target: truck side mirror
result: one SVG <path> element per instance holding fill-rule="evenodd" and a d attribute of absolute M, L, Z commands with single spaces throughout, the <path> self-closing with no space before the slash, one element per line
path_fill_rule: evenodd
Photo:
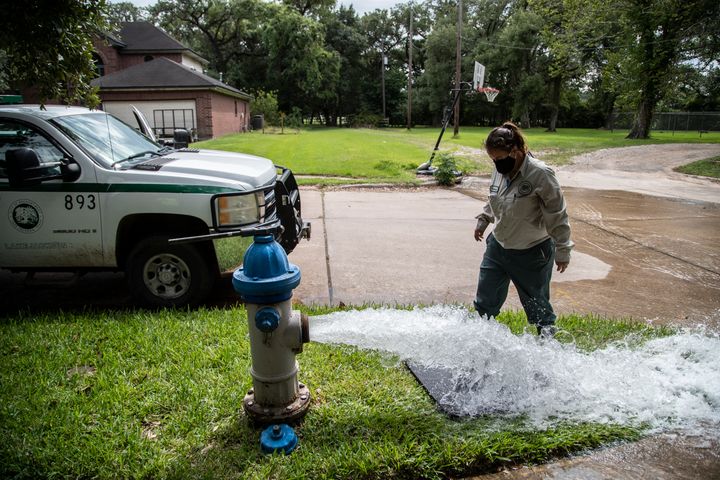
<path fill-rule="evenodd" d="M 6 151 L 6 168 L 10 187 L 30 186 L 37 185 L 44 181 L 61 179 L 64 181 L 74 181 L 79 178 L 81 171 L 78 164 L 70 161 L 64 160 L 60 162 L 42 163 L 37 153 L 32 149 L 24 147 Z"/>
<path fill-rule="evenodd" d="M 190 142 L 190 133 L 185 129 L 176 129 L 173 134 L 173 138 L 174 148 L 178 149 L 181 148 L 187 148 Z"/>
<path fill-rule="evenodd" d="M 40 184 L 41 180 L 37 178 L 40 165 L 40 160 L 36 152 L 32 149 L 23 147 L 6 151 L 6 167 L 10 186 L 14 187 L 34 185 Z"/>
<path fill-rule="evenodd" d="M 73 162 L 64 162 L 60 166 L 61 175 L 64 181 L 69 181 L 71 182 L 77 180 L 80 176 L 81 171 L 80 167 L 77 163 Z"/>

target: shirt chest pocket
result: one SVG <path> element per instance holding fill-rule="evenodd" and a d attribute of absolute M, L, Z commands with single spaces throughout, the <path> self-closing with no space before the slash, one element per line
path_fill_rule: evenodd
<path fill-rule="evenodd" d="M 495 194 L 491 194 L 487 197 L 494 215 L 496 218 L 500 219 L 504 217 L 508 217 L 513 216 L 513 207 L 514 199 L 512 196 L 508 196 Z"/>
<path fill-rule="evenodd" d="M 514 217 L 525 220 L 532 223 L 535 223 L 541 215 L 538 196 L 532 195 L 527 195 L 522 197 L 518 196 L 512 198 L 512 211 Z"/>
<path fill-rule="evenodd" d="M 539 206 L 538 199 L 535 195 L 517 196 L 517 194 L 503 195 L 491 194 L 487 197 L 495 218 L 512 218 L 521 220 L 534 221 L 541 212 Z"/>

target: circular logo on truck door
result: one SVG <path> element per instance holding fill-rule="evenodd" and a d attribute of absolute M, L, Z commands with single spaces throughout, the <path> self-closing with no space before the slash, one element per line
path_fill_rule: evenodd
<path fill-rule="evenodd" d="M 42 214 L 40 208 L 36 203 L 26 199 L 22 199 L 11 204 L 9 210 L 9 215 L 10 223 L 19 231 L 25 233 L 32 233 L 38 230 L 42 224 Z"/>

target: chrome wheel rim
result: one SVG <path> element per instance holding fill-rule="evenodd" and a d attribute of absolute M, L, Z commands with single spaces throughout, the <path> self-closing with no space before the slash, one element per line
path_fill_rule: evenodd
<path fill-rule="evenodd" d="M 188 292 L 191 281 L 191 272 L 187 264 L 178 256 L 166 253 L 162 253 L 151 257 L 145 264 L 143 270 L 143 280 L 145 285 L 150 292 L 158 298 L 167 299 L 174 299 L 179 297 Z"/>

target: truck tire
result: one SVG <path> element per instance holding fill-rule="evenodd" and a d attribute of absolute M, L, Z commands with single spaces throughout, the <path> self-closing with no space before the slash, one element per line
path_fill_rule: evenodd
<path fill-rule="evenodd" d="M 166 237 L 158 236 L 143 239 L 133 249 L 128 258 L 126 273 L 132 295 L 146 305 L 154 307 L 177 307 L 196 304 L 206 298 L 214 286 L 216 269 L 196 244 L 169 245 Z"/>

